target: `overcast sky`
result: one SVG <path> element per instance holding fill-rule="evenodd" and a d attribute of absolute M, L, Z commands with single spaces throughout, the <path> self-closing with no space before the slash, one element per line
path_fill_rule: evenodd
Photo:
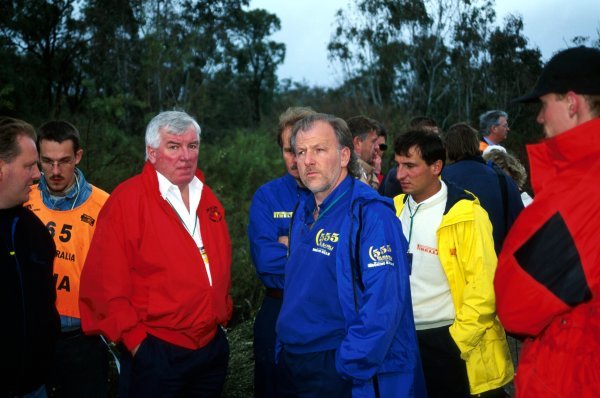
<path fill-rule="evenodd" d="M 349 0 L 251 0 L 250 9 L 261 8 L 277 15 L 281 21 L 282 29 L 272 36 L 272 40 L 285 43 L 286 47 L 285 63 L 278 68 L 278 78 L 290 78 L 296 81 L 303 81 L 309 85 L 332 86 L 339 84 L 342 80 L 338 70 L 331 66 L 327 58 L 327 45 L 334 27 L 334 16 L 336 11 L 347 6 Z M 510 13 L 522 15 L 524 25 L 524 33 L 529 41 L 529 47 L 537 46 L 542 52 L 544 62 L 555 52 L 566 47 L 574 36 L 587 36 L 597 40 L 599 35 L 600 25 L 600 0 L 496 0 L 496 23 L 502 25 L 505 16 Z"/>

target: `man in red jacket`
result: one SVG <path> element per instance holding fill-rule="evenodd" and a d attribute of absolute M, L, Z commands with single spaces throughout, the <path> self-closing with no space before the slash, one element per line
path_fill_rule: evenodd
<path fill-rule="evenodd" d="M 144 397 L 184 396 L 189 397 L 219 397 L 225 380 L 229 353 L 228 344 L 222 326 L 230 319 L 232 304 L 229 294 L 230 280 L 231 246 L 222 206 L 213 193 L 201 180 L 197 165 L 201 127 L 186 112 L 161 112 L 149 124 L 146 131 L 146 162 L 142 173 L 120 184 L 102 209 L 81 278 L 80 307 L 82 326 L 86 333 L 100 333 L 125 346 L 121 376 L 121 396 Z"/>
<path fill-rule="evenodd" d="M 600 227 L 600 187 L 598 180 L 600 169 L 600 50 L 578 47 L 565 50 L 555 55 L 545 66 L 533 92 L 516 100 L 522 102 L 541 101 L 541 109 L 536 120 L 543 126 L 547 140 L 528 147 L 532 185 L 536 195 L 533 203 L 519 215 L 504 243 L 495 278 L 497 313 L 506 329 L 525 338 L 515 381 L 517 397 L 597 397 L 600 387 L 600 261 L 598 231 Z"/>

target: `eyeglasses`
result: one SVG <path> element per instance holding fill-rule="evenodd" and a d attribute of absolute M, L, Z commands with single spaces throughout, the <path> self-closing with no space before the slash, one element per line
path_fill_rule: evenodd
<path fill-rule="evenodd" d="M 76 158 L 70 157 L 72 158 L 65 158 L 58 160 L 53 160 L 45 158 L 42 158 L 40 162 L 42 167 L 43 168 L 49 170 L 53 169 L 55 165 L 60 169 L 63 169 L 67 167 L 72 165 L 75 159 Z"/>
<path fill-rule="evenodd" d="M 388 147 L 387 144 L 381 143 L 383 144 L 379 144 L 379 148 L 382 152 L 387 150 Z"/>

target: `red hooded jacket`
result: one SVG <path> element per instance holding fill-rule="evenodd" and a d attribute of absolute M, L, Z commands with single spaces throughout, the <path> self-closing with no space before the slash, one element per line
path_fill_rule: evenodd
<path fill-rule="evenodd" d="M 600 156 L 600 118 L 596 118 L 539 144 L 528 146 L 532 184 L 536 195 L 533 203 L 519 215 L 504 243 L 495 277 L 496 303 L 498 315 L 506 330 L 526 336 L 520 358 L 515 380 L 517 397 L 597 397 L 600 391 Z"/>

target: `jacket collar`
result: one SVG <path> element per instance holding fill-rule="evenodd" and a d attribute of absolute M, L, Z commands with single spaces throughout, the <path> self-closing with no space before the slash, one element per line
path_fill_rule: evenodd
<path fill-rule="evenodd" d="M 44 176 L 41 177 L 37 186 L 41 193 L 43 202 L 49 209 L 64 211 L 72 209 L 79 206 L 87 200 L 91 194 L 92 190 L 91 185 L 86 180 L 82 172 L 77 168 L 75 168 L 75 182 L 62 197 L 52 196 Z"/>
<path fill-rule="evenodd" d="M 153 195 L 157 195 L 162 198 L 159 187 L 158 178 L 155 167 L 148 161 L 146 161 L 143 168 L 141 175 L 144 183 L 145 188 L 148 194 Z M 202 172 L 198 169 L 196 169 L 195 175 L 199 178 L 202 183 L 204 183 L 204 176 Z"/>
<path fill-rule="evenodd" d="M 538 193 L 560 173 L 564 170 L 572 167 L 572 165 L 590 157 L 597 161 L 598 153 L 600 150 L 600 141 L 598 136 L 600 132 L 600 118 L 596 118 L 554 137 L 543 140 L 541 143 L 528 145 L 527 150 L 529 156 L 531 179 L 532 186 L 535 193 Z"/>

